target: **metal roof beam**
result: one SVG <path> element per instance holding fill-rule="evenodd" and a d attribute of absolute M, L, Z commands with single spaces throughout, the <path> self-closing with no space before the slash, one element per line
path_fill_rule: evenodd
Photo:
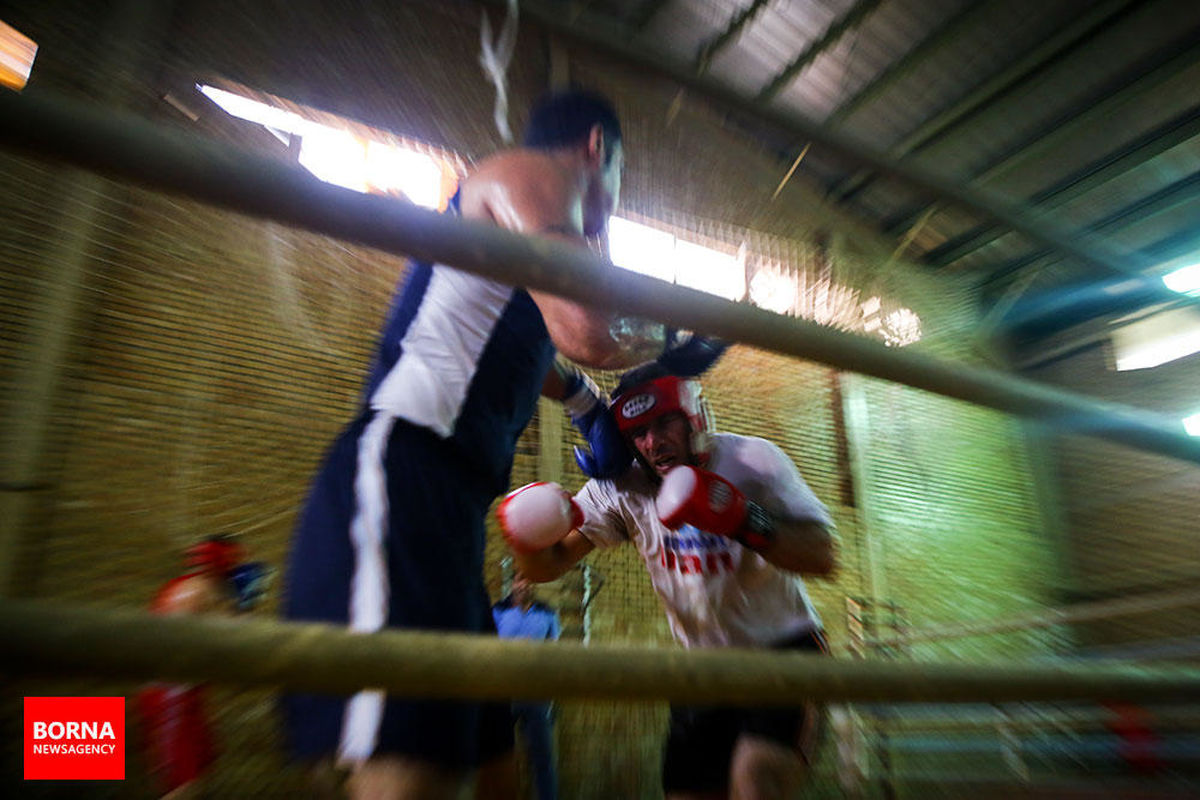
<path fill-rule="evenodd" d="M 1188 230 L 1165 237 L 1148 246 L 1142 248 L 1142 252 L 1159 263 L 1166 263 L 1179 259 L 1187 258 L 1192 261 L 1200 251 L 1200 234 L 1193 230 Z"/>
<path fill-rule="evenodd" d="M 1051 210 L 1062 206 L 1103 184 L 1133 170 L 1182 143 L 1200 135 L 1200 105 L 1140 137 L 1133 142 L 1054 185 L 1033 195 L 1029 201 L 1039 209 Z M 925 263 L 938 268 L 945 267 L 1000 238 L 1005 232 L 993 226 L 977 227 L 925 254 Z"/>
<path fill-rule="evenodd" d="M 858 0 L 842 19 L 834 22 L 819 39 L 814 42 L 758 93 L 757 102 L 768 103 L 806 67 L 822 53 L 839 40 L 844 34 L 858 26 L 864 18 L 880 4 L 881 0 Z"/>
<path fill-rule="evenodd" d="M 1175 182 L 1108 215 L 1088 226 L 1088 230 L 1098 233 L 1125 229 L 1150 220 L 1157 216 L 1193 202 L 1200 197 L 1200 172 Z"/>
<path fill-rule="evenodd" d="M 636 32 L 644 29 L 658 12 L 666 5 L 667 0 L 646 0 L 642 4 L 630 18 L 629 22 Z"/>
<path fill-rule="evenodd" d="M 1029 75 L 1063 57 L 1102 27 L 1115 21 L 1130 6 L 1131 0 L 1110 0 L 1095 8 L 1030 51 L 1027 56 L 997 74 L 947 109 L 928 120 L 887 150 L 892 157 L 898 158 L 923 147 L 948 129 L 1014 88 Z M 830 189 L 830 196 L 839 200 L 846 200 L 872 178 L 868 171 L 863 170 Z"/>
<path fill-rule="evenodd" d="M 1200 173 L 1197 173 L 1122 208 L 1087 226 L 1089 233 L 1113 232 L 1122 230 L 1200 199 Z M 1036 265 L 1040 268 L 1050 265 L 1061 258 L 1054 250 L 1041 249 L 1010 261 L 987 278 L 982 285 L 988 285 Z M 1158 277 L 1141 274 L 1135 276 L 1160 290 L 1163 300 L 1188 301 L 1192 299 L 1169 290 L 1160 283 Z M 1163 246 L 1160 242 L 1137 251 L 1141 259 L 1154 263 L 1166 260 L 1153 258 L 1154 249 Z M 1181 240 L 1191 241 L 1192 236 L 1188 235 Z"/>
<path fill-rule="evenodd" d="M 1145 96 L 1197 64 L 1200 59 L 1200 41 L 1193 31 L 1183 40 L 1191 44 L 1162 59 L 1147 72 L 1130 79 L 1122 75 L 1118 79 L 1123 85 L 1105 85 L 1080 102 L 1068 113 L 1028 139 L 1010 149 L 1008 154 L 970 178 L 971 183 L 980 184 L 999 178 L 1029 160 L 1042 155 L 1078 136 L 1085 128 L 1104 121 L 1120 113 L 1124 105 L 1132 100 Z M 922 206 L 886 226 L 894 234 L 907 229 L 928 210 L 928 206 Z"/>
<path fill-rule="evenodd" d="M 630 42 L 627 31 L 594 14 L 574 25 L 563 21 L 554 4 L 541 0 L 524 0 L 521 5 L 524 18 L 555 34 L 618 58 L 627 64 L 669 78 L 677 84 L 726 108 L 748 113 L 793 135 L 800 141 L 808 141 L 846 159 L 891 176 L 919 190 L 947 200 L 1014 230 L 1037 242 L 1084 262 L 1123 272 L 1129 271 L 1130 254 L 1083 232 L 1066 228 L 1047 219 L 1044 214 L 1033 214 L 1021 204 L 985 188 L 966 186 L 944 174 L 898 160 L 880 149 L 845 132 L 834 131 L 795 112 L 758 102 L 706 76 L 696 75 L 692 69 L 636 47 Z"/>
<path fill-rule="evenodd" d="M 1009 0 L 988 0 L 984 2 L 972 2 L 883 71 L 853 96 L 841 104 L 828 119 L 826 124 L 836 126 L 864 106 L 875 100 L 913 72 L 921 63 L 941 49 L 954 43 L 963 32 L 975 24 L 996 6 L 1008 5 Z"/>
<path fill-rule="evenodd" d="M 755 0 L 752 4 L 740 12 L 730 23 L 723 32 L 701 45 L 696 56 L 697 73 L 702 73 L 706 71 L 713 58 L 739 35 L 741 31 L 771 0 Z"/>

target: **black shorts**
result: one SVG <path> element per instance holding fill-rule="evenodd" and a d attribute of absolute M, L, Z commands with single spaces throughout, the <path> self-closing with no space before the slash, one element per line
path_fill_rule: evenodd
<path fill-rule="evenodd" d="M 765 738 L 794 749 L 806 763 L 811 763 L 823 725 L 823 707 L 810 701 L 798 708 L 771 707 L 747 708 L 692 706 L 672 706 L 669 736 L 663 761 L 663 788 L 665 792 L 699 792 L 724 790 L 728 786 L 732 753 L 739 737 L 744 734 Z M 777 644 L 773 648 L 829 653 L 822 633 L 815 631 Z"/>
<path fill-rule="evenodd" d="M 337 440 L 313 486 L 293 538 L 285 584 L 284 611 L 287 619 L 354 626 L 353 613 L 362 607 L 374 613 L 379 628 L 480 633 L 495 633 L 490 601 L 482 582 L 486 516 L 493 494 L 490 482 L 475 473 L 453 446 L 427 430 L 373 413 L 362 416 Z M 288 749 L 296 759 L 314 760 L 336 753 L 349 762 L 376 755 L 404 755 L 456 769 L 472 768 L 513 748 L 513 723 L 509 701 L 486 703 L 370 695 L 340 696 L 295 692 L 284 695 L 282 705 Z"/>

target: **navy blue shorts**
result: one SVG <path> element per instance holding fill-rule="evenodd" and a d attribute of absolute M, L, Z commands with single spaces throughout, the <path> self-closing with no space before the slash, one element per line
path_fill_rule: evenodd
<path fill-rule="evenodd" d="M 771 740 L 793 749 L 807 763 L 811 763 L 823 726 L 823 709 L 815 703 L 807 703 L 797 708 L 743 708 L 688 706 L 672 706 L 669 736 L 663 760 L 663 788 L 665 792 L 705 792 L 728 791 L 731 761 L 738 738 L 744 733 Z M 823 636 L 818 630 L 775 645 L 774 648 L 829 653 Z"/>
<path fill-rule="evenodd" d="M 466 632 L 496 632 L 482 576 L 486 515 L 494 496 L 493 485 L 474 469 L 455 445 L 425 429 L 382 415 L 366 414 L 349 426 L 333 445 L 312 488 L 293 538 L 284 585 L 284 615 L 290 620 L 338 624 L 363 633 L 388 628 Z M 470 768 L 506 752 L 513 747 L 513 724 L 509 703 L 414 700 L 365 691 L 351 697 L 295 693 L 283 696 L 282 705 L 289 752 L 298 759 L 314 759 L 336 754 L 341 760 L 356 761 L 375 755 L 398 754 L 453 768 Z"/>

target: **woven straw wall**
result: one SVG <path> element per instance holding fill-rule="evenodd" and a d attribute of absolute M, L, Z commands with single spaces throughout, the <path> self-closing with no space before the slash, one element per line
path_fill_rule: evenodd
<path fill-rule="evenodd" d="M 64 322 L 69 334 L 37 467 L 17 554 L 17 589 L 26 596 L 138 607 L 176 570 L 179 550 L 199 536 L 223 530 L 241 535 L 254 556 L 281 567 L 294 516 L 318 457 L 353 409 L 372 340 L 404 263 L 402 259 L 4 154 L 0 168 L 1 303 L 0 403 L 15 410 L 39 354 L 41 320 Z M 739 346 L 733 349 L 706 381 L 721 429 L 771 438 L 793 457 L 839 523 L 841 569 L 834 580 L 810 582 L 839 654 L 846 652 L 844 598 L 870 596 L 900 605 L 912 623 L 997 616 L 1049 603 L 1058 565 L 1042 535 L 1019 426 L 1004 418 L 932 396 Z M 224 78 L 478 159 L 499 144 L 491 119 L 493 94 L 478 70 L 478 9 L 452 4 L 321 3 L 178 3 L 160 38 L 136 40 L 140 67 L 122 104 L 158 120 L 284 157 L 271 137 L 203 105 L 190 86 L 205 76 Z M 691 99 L 669 120 L 673 90 L 598 58 L 572 53 L 574 77 L 611 92 L 626 122 L 630 159 L 624 208 L 734 248 L 746 241 L 799 271 L 822 271 L 856 290 L 911 308 L 923 317 L 926 349 L 942 356 L 978 360 L 967 337 L 975 321 L 971 294 L 962 286 L 886 260 L 889 249 L 825 206 L 815 189 L 796 177 L 773 203 L 770 197 L 786 167 Z M 655 797 L 666 710 L 662 704 L 563 704 L 558 720 L 564 797 Z M 269 696 L 221 688 L 217 694 L 225 753 L 214 779 L 215 796 L 295 796 L 308 779 L 281 760 Z M 597 591 L 588 616 L 590 641 L 674 646 L 636 553 L 626 547 L 589 558 Z M 82 2 L 52 10 L 30 6 L 0 15 L 43 45 L 31 87 L 89 92 L 86 80 L 110 7 Z M 543 43 L 526 30 L 510 77 L 514 127 L 545 80 Z M 930 653 L 970 657 L 1044 651 L 1062 644 L 1058 633 L 975 642 Z M 583 635 L 578 572 L 544 590 L 573 636 Z M 81 275 L 66 313 L 47 317 L 65 247 Z M 539 420 L 522 437 L 512 478 L 515 486 L 539 477 Z M 492 532 L 485 581 L 497 598 L 504 589 L 503 545 Z M 568 425 L 559 455 L 568 489 L 582 483 L 568 452 L 578 439 Z M 127 784 L 99 789 L 117 796 L 147 796 L 136 758 Z M 194 123 L 158 99 L 168 91 L 204 112 Z M 840 239 L 825 261 L 814 263 L 815 241 L 838 226 Z M 6 415 L 3 442 L 17 441 L 24 420 Z M 21 693 L 51 692 L 39 683 Z"/>
<path fill-rule="evenodd" d="M 1069 553 L 1067 590 L 1074 600 L 1099 601 L 1140 594 L 1165 594 L 1192 591 L 1200 574 L 1200 550 L 1191 544 L 1200 520 L 1197 492 L 1200 487 L 1200 466 L 1078 436 L 1057 436 L 1053 462 L 1062 503 Z M 1033 375 L 1040 380 L 1070 387 L 1104 399 L 1153 410 L 1178 419 L 1196 411 L 1200 376 L 1200 357 L 1194 355 L 1147 370 L 1115 372 L 1106 344 L 1096 344 L 1037 368 Z M 1200 608 L 1190 607 L 1127 616 L 1084 626 L 1082 643 L 1097 646 L 1122 646 L 1193 636 L 1200 625 Z"/>

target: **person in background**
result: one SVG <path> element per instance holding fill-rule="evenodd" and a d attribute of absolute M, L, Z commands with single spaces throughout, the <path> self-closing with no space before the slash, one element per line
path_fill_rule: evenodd
<path fill-rule="evenodd" d="M 215 736 L 207 708 L 207 690 L 204 685 L 153 683 L 142 689 L 137 698 L 137 707 L 141 725 L 143 752 L 149 768 L 166 797 L 176 800 L 195 797 L 218 754 Z M 183 573 L 169 580 L 157 591 L 150 604 L 152 613 L 164 615 L 199 614 L 230 616 L 250 611 L 260 604 L 266 592 L 270 571 L 264 563 L 248 561 L 244 549 L 230 536 L 216 535 L 195 544 L 185 552 Z"/>
<path fill-rule="evenodd" d="M 513 576 L 510 594 L 493 606 L 493 614 L 499 636 L 503 638 L 518 638 L 539 641 L 555 641 L 560 638 L 559 618 L 552 608 L 536 600 L 534 586 L 518 569 Z M 525 741 L 529 764 L 538 800 L 557 800 L 557 788 L 552 705 L 548 702 L 517 701 L 513 705 L 514 717 Z"/>

